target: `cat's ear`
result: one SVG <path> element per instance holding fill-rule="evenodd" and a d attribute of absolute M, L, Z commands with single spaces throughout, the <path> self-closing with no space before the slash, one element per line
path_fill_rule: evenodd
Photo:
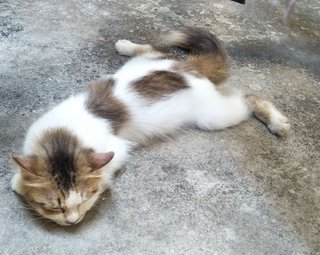
<path fill-rule="evenodd" d="M 90 166 L 94 172 L 94 170 L 98 170 L 100 169 L 106 165 L 111 161 L 114 156 L 114 152 L 109 152 L 105 153 L 91 153 L 89 156 L 89 162 Z"/>
<path fill-rule="evenodd" d="M 36 171 L 37 161 L 36 157 L 26 156 L 18 156 L 12 155 L 11 157 L 14 162 L 18 165 L 23 172 L 24 173 L 30 174 L 35 176 L 39 176 Z"/>

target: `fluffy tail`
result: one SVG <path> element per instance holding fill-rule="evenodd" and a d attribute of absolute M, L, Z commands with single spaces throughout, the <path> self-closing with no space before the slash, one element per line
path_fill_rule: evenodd
<path fill-rule="evenodd" d="M 216 85 L 221 83 L 228 77 L 229 73 L 229 63 L 225 48 L 223 46 L 221 41 L 214 35 L 207 31 L 197 28 L 189 27 L 179 31 L 171 32 L 166 36 L 165 40 L 167 45 L 171 46 L 175 46 L 186 50 L 190 52 L 191 56 L 183 64 L 185 69 L 191 71 L 195 71 L 200 74 L 205 76 L 212 81 Z"/>

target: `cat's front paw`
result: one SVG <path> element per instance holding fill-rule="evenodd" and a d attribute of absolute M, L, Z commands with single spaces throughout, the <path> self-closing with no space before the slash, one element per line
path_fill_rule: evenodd
<path fill-rule="evenodd" d="M 15 173 L 11 180 L 11 189 L 15 192 L 19 194 L 23 193 L 21 191 L 21 177 L 20 173 Z"/>
<path fill-rule="evenodd" d="M 269 129 L 272 133 L 277 135 L 281 137 L 284 137 L 288 135 L 288 130 L 289 132 L 290 126 L 289 119 L 278 111 L 276 110 L 274 111 L 273 109 L 271 116 L 271 120 L 269 125 L 268 126 Z"/>
<path fill-rule="evenodd" d="M 134 52 L 135 44 L 128 40 L 119 40 L 115 43 L 115 47 L 118 53 L 122 55 L 129 56 L 135 55 L 134 54 Z"/>
<path fill-rule="evenodd" d="M 150 52 L 153 52 L 154 50 L 152 46 L 148 44 L 137 44 L 132 42 L 128 40 L 119 40 L 115 43 L 115 47 L 119 54 L 127 56 L 133 56 L 142 54 Z"/>

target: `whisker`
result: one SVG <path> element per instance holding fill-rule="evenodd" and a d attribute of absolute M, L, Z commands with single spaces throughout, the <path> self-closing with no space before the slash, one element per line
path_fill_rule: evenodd
<path fill-rule="evenodd" d="M 42 224 L 41 223 L 41 227 L 43 227 L 49 224 L 50 223 L 51 223 L 53 222 L 45 219 L 47 221 Z"/>
<path fill-rule="evenodd" d="M 20 205 L 20 209 L 24 209 L 30 211 L 35 211 L 35 209 L 31 207 L 25 206 Z"/>

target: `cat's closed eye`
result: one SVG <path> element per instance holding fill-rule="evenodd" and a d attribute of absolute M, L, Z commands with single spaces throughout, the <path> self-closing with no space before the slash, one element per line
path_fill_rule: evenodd
<path fill-rule="evenodd" d="M 30 202 L 37 206 L 41 207 L 43 210 L 51 212 L 64 212 L 65 210 L 61 207 L 53 207 L 44 203 L 40 202 L 31 201 L 33 202 Z"/>
<path fill-rule="evenodd" d="M 65 210 L 62 208 L 57 207 L 53 208 L 47 208 L 45 207 L 43 208 L 49 211 L 56 212 L 62 212 L 62 214 Z"/>

